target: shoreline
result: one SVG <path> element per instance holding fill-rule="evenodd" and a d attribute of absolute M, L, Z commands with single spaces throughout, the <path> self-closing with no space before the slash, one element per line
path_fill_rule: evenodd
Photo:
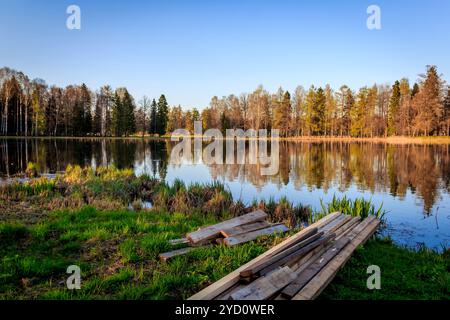
<path fill-rule="evenodd" d="M 409 144 L 450 144 L 450 136 L 424 136 L 414 137 L 402 136 L 380 137 L 361 137 L 339 136 L 297 136 L 293 137 L 282 137 L 276 138 L 277 141 L 296 142 L 339 142 L 352 143 L 356 142 L 371 143 L 398 144 L 396 145 Z M 147 135 L 145 136 L 112 137 L 81 136 L 77 137 L 73 136 L 1 136 L 0 140 L 10 140 L 14 139 L 19 140 L 102 140 L 171 140 L 172 137 L 168 136 L 151 136 Z M 271 138 L 246 138 L 246 140 L 271 140 Z M 180 139 L 188 136 L 174 136 L 174 138 L 178 138 Z M 191 135 L 188 138 L 199 138 L 199 136 Z M 225 137 L 217 140 L 230 140 Z"/>

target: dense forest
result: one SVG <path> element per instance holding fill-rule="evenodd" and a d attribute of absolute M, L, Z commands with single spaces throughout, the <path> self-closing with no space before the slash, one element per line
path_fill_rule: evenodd
<path fill-rule="evenodd" d="M 144 96 L 137 103 L 126 88 L 113 89 L 107 85 L 94 92 L 84 84 L 64 87 L 49 86 L 41 79 L 30 80 L 24 73 L 7 68 L 0 69 L 0 136 L 124 136 L 150 134 L 164 135 L 178 128 L 185 128 L 193 132 L 194 121 L 201 120 L 204 129 L 213 128 L 225 129 L 234 128 L 249 129 L 278 128 L 282 137 L 301 136 L 341 136 L 364 137 L 407 136 L 450 136 L 450 90 L 435 66 L 427 66 L 426 73 L 419 76 L 418 81 L 411 85 L 408 79 L 403 78 L 392 85 L 380 85 L 366 86 L 355 91 L 345 85 L 334 91 L 328 84 L 324 88 L 312 86 L 307 90 L 299 85 L 292 94 L 280 88 L 276 93 L 270 93 L 260 86 L 253 93 L 212 98 L 209 106 L 200 111 L 195 108 L 186 111 L 179 106 L 170 107 L 164 95 L 152 100 Z"/>

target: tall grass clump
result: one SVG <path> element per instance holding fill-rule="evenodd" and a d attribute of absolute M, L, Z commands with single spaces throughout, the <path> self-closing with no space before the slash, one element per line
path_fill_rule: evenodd
<path fill-rule="evenodd" d="M 191 213 L 194 211 L 202 213 L 205 215 L 212 215 L 218 217 L 230 212 L 232 207 L 235 211 L 240 211 L 237 207 L 233 206 L 233 201 L 231 193 L 222 183 L 218 182 L 203 184 L 196 183 L 186 186 L 183 181 L 176 179 L 172 185 L 165 182 L 160 184 L 156 190 L 152 202 L 155 207 L 166 210 L 170 212 Z"/>
<path fill-rule="evenodd" d="M 262 200 L 258 202 L 254 201 L 252 207 L 254 209 L 260 209 L 267 213 L 271 222 L 280 222 L 284 223 L 289 227 L 293 228 L 298 226 L 302 221 L 307 221 L 310 217 L 312 212 L 310 207 L 299 204 L 295 205 L 291 202 L 285 197 L 281 197 L 277 203 L 272 197 L 267 200 Z"/>
<path fill-rule="evenodd" d="M 63 175 L 57 177 L 57 181 L 64 196 L 71 195 L 80 195 L 85 200 L 86 204 L 92 204 L 101 201 L 107 201 L 111 200 L 115 202 L 120 201 L 124 206 L 137 200 L 148 200 L 151 198 L 155 188 L 160 182 L 146 175 L 139 177 L 135 176 L 132 169 L 118 169 L 113 166 L 105 167 L 101 166 L 94 169 L 89 167 L 85 168 L 69 165 Z"/>
<path fill-rule="evenodd" d="M 334 195 L 330 203 L 324 204 L 322 199 L 320 200 L 321 206 L 321 210 L 315 213 L 315 218 L 319 218 L 330 213 L 335 212 L 340 212 L 351 216 L 365 218 L 372 214 L 374 216 L 382 220 L 386 212 L 383 209 L 383 203 L 377 209 L 371 200 L 366 200 L 362 198 L 358 198 L 353 200 L 349 199 L 345 196 L 343 198 L 339 198 Z"/>
<path fill-rule="evenodd" d="M 25 175 L 30 178 L 33 178 L 38 176 L 38 171 L 37 166 L 36 164 L 32 162 L 28 162 L 27 167 L 25 171 Z"/>
<path fill-rule="evenodd" d="M 3 199 L 12 200 L 17 200 L 29 197 L 38 196 L 44 198 L 50 196 L 54 193 L 55 189 L 55 181 L 51 179 L 44 177 L 33 179 L 23 182 L 24 183 L 17 182 L 7 185 L 0 187 L 0 194 Z"/>

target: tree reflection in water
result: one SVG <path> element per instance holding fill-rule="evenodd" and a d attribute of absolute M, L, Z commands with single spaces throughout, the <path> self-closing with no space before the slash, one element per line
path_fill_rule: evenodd
<path fill-rule="evenodd" d="M 270 182 L 280 188 L 289 184 L 297 190 L 304 187 L 309 190 L 322 189 L 326 192 L 331 188 L 344 192 L 352 186 L 375 193 L 388 193 L 403 200 L 408 190 L 423 201 L 423 211 L 428 215 L 439 197 L 444 195 L 449 198 L 450 188 L 450 145 L 441 145 L 407 144 L 397 145 L 377 143 L 317 142 L 312 143 L 298 142 L 280 142 L 280 151 L 279 172 L 273 176 L 264 176 L 260 174 L 260 165 L 245 165 L 235 164 L 213 165 L 208 166 L 211 179 L 219 179 L 227 181 L 236 181 L 252 184 L 258 191 Z M 0 175 L 10 176 L 24 171 L 28 162 L 34 162 L 42 173 L 53 173 L 63 171 L 68 164 L 77 164 L 81 166 L 114 165 L 120 168 L 134 168 L 139 173 L 145 172 L 156 177 L 165 178 L 168 171 L 170 152 L 175 143 L 163 140 L 117 139 L 19 139 L 0 139 Z M 185 170 L 189 170 L 189 164 L 183 163 L 178 166 L 186 166 Z"/>

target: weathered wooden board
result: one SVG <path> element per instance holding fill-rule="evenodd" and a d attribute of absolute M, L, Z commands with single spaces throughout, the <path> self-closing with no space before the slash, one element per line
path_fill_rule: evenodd
<path fill-rule="evenodd" d="M 257 222 L 248 224 L 231 228 L 227 229 L 224 229 L 220 231 L 223 236 L 226 237 L 231 237 L 246 233 L 257 230 L 269 227 L 271 226 L 269 222 L 265 221 L 259 221 Z"/>
<path fill-rule="evenodd" d="M 189 247 L 186 248 L 184 248 L 163 253 L 159 255 L 160 260 L 164 262 L 165 262 L 174 257 L 186 254 L 195 248 Z"/>
<path fill-rule="evenodd" d="M 291 298 L 297 294 L 303 286 L 307 284 L 319 271 L 347 245 L 350 241 L 350 238 L 345 237 L 333 243 L 334 244 L 320 256 L 309 266 L 301 272 L 297 274 L 297 278 L 293 281 L 286 287 L 282 291 L 282 295 L 287 298 Z"/>
<path fill-rule="evenodd" d="M 317 247 L 299 260 L 292 263 L 288 263 L 287 265 L 298 274 L 308 267 L 311 264 L 328 249 L 333 245 L 333 242 Z M 344 235 L 351 231 L 361 220 L 359 217 L 355 217 L 343 226 L 335 231 L 336 237 L 334 241 L 338 240 Z"/>
<path fill-rule="evenodd" d="M 182 238 L 178 239 L 173 239 L 169 240 L 169 243 L 174 246 L 180 244 L 185 244 L 189 243 L 189 240 L 186 238 Z"/>
<path fill-rule="evenodd" d="M 247 286 L 241 289 L 234 293 L 230 296 L 232 300 L 262 300 L 267 299 L 272 296 L 283 288 L 296 278 L 296 275 L 288 266 L 278 269 L 267 275 L 259 278 L 251 283 Z"/>
<path fill-rule="evenodd" d="M 346 247 L 337 254 L 320 272 L 293 297 L 293 300 L 311 300 L 316 298 L 334 278 L 339 269 L 343 267 L 357 247 L 362 244 L 370 238 L 379 226 L 380 222 L 379 220 L 373 217 L 368 217 L 362 222 L 351 232 L 357 235 L 355 236 L 347 236 L 351 240 Z"/>
<path fill-rule="evenodd" d="M 332 225 L 328 225 L 322 228 L 326 230 L 321 230 L 319 231 L 323 231 L 326 233 L 331 233 L 337 230 L 350 221 L 352 218 L 353 217 L 347 215 L 339 218 L 339 221 L 335 221 Z"/>
<path fill-rule="evenodd" d="M 336 235 L 336 240 L 338 240 L 353 230 L 353 228 L 355 228 L 357 224 L 361 222 L 361 218 L 359 217 L 353 217 L 352 219 L 335 231 Z"/>
<path fill-rule="evenodd" d="M 194 232 L 187 234 L 187 237 L 192 244 L 197 244 L 211 241 L 219 235 L 221 230 L 228 229 L 239 226 L 264 220 L 267 218 L 267 214 L 261 210 L 256 210 L 256 211 L 213 225 L 206 227 Z"/>
<path fill-rule="evenodd" d="M 330 222 L 330 223 L 324 225 L 319 228 L 320 230 L 318 231 L 326 233 L 329 232 L 330 232 L 331 228 L 332 228 L 337 224 L 341 222 L 346 216 L 342 214 L 339 214 L 336 218 L 331 221 Z"/>
<path fill-rule="evenodd" d="M 240 290 L 246 286 L 245 284 L 236 284 L 226 291 L 215 298 L 215 300 L 228 300 L 232 299 L 230 298 L 231 294 L 232 294 Z"/>
<path fill-rule="evenodd" d="M 305 255 L 300 258 L 300 259 L 292 261 L 286 264 L 287 265 L 298 274 L 300 272 L 305 268 L 311 263 L 321 254 L 323 253 L 330 244 L 322 244 L 309 252 Z"/>
<path fill-rule="evenodd" d="M 289 228 L 282 224 L 278 225 L 276 225 L 266 228 L 253 231 L 243 234 L 238 235 L 234 237 L 224 238 L 223 243 L 228 246 L 232 246 L 248 242 L 254 240 L 259 237 L 264 235 L 268 235 L 276 233 L 281 233 L 285 232 L 289 230 Z"/>
<path fill-rule="evenodd" d="M 284 257 L 283 258 L 259 271 L 260 274 L 263 275 L 267 274 L 267 273 L 272 271 L 276 267 L 284 265 L 295 258 L 299 256 L 302 256 L 317 247 L 323 245 L 333 239 L 335 236 L 334 234 L 330 234 L 322 237 L 319 239 L 311 243 L 289 255 Z"/>
<path fill-rule="evenodd" d="M 318 228 L 314 228 L 307 232 L 304 236 L 304 240 L 296 244 L 277 254 L 267 258 L 262 261 L 257 265 L 242 271 L 240 274 L 241 277 L 249 277 L 257 274 L 261 270 L 283 258 L 297 251 L 318 239 L 324 234 L 322 233 L 317 233 Z"/>
<path fill-rule="evenodd" d="M 314 228 L 319 228 L 329 223 L 339 216 L 339 211 L 326 216 L 295 234 L 267 251 L 261 255 L 255 258 L 222 278 L 189 298 L 189 300 L 209 300 L 213 299 L 223 292 L 231 287 L 239 281 L 241 271 L 253 266 L 270 256 L 274 255 L 282 251 L 303 239 L 304 234 Z"/>

